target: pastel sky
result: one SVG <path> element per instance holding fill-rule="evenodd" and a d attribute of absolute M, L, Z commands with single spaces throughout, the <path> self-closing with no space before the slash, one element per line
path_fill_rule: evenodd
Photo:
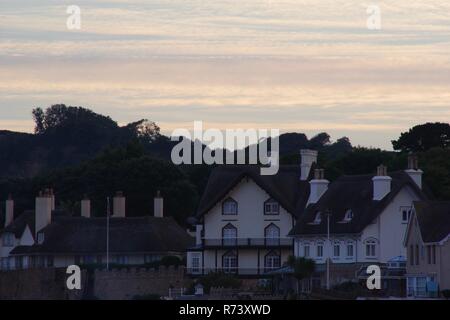
<path fill-rule="evenodd" d="M 123 123 L 145 118 L 156 121 L 167 134 L 179 127 L 191 128 L 194 120 L 203 120 L 207 127 L 226 128 L 278 128 L 282 131 L 304 132 L 311 136 L 321 131 L 328 131 L 334 139 L 348 135 L 354 144 L 391 149 L 390 141 L 411 126 L 428 121 L 450 121 L 450 0 L 387 0 L 383 1 L 335 0 L 104 0 L 97 1 L 76 0 L 0 0 L 0 129 L 32 131 L 31 110 L 34 106 L 46 107 L 58 103 L 88 107 Z M 78 5 L 81 9 L 81 30 L 67 30 L 67 5 Z M 369 16 L 366 11 L 370 4 L 378 4 L 381 10 L 381 30 L 368 30 L 366 23 Z"/>

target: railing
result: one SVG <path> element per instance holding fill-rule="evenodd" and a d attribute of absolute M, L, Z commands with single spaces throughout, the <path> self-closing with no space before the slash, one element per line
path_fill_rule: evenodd
<path fill-rule="evenodd" d="M 266 267 L 262 266 L 259 268 L 204 268 L 186 268 L 186 273 L 192 275 L 205 275 L 209 273 L 218 272 L 229 274 L 240 275 L 263 275 L 271 271 L 277 270 L 281 267 Z"/>
<path fill-rule="evenodd" d="M 203 240 L 203 245 L 206 247 L 277 247 L 284 246 L 288 247 L 293 245 L 293 238 L 217 238 L 208 238 Z"/>

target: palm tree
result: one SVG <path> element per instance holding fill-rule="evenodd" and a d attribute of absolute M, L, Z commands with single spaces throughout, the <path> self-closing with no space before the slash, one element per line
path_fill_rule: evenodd
<path fill-rule="evenodd" d="M 314 260 L 302 257 L 298 257 L 290 256 L 287 263 L 292 269 L 293 267 L 293 274 L 296 279 L 297 279 L 297 295 L 299 292 L 299 283 L 304 279 L 310 278 L 314 272 L 315 270 L 315 262 Z"/>

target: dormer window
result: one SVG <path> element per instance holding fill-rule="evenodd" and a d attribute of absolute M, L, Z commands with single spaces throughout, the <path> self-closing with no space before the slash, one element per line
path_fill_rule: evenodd
<path fill-rule="evenodd" d="M 315 218 L 313 222 L 313 224 L 320 224 L 322 219 L 322 215 L 320 211 L 319 210 L 316 214 Z"/>
<path fill-rule="evenodd" d="M 353 216 L 353 211 L 350 209 L 348 209 L 345 214 L 343 221 L 346 222 L 350 222 L 353 218 L 354 214 Z"/>
<path fill-rule="evenodd" d="M 38 244 L 42 244 L 43 243 L 45 238 L 44 239 L 44 234 L 43 232 L 39 232 L 37 235 L 37 240 Z"/>
<path fill-rule="evenodd" d="M 238 210 L 238 206 L 236 201 L 233 199 L 229 198 L 223 202 L 222 205 L 222 214 L 225 215 L 237 215 Z"/>
<path fill-rule="evenodd" d="M 14 234 L 12 233 L 5 233 L 3 236 L 2 240 L 4 248 L 5 247 L 10 247 L 14 246 Z"/>
<path fill-rule="evenodd" d="M 278 202 L 271 198 L 264 203 L 264 214 L 267 215 L 279 215 L 279 207 L 280 207 Z"/>

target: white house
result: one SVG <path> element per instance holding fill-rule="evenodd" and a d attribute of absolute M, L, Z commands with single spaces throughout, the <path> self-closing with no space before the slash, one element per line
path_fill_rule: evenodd
<path fill-rule="evenodd" d="M 196 245 L 188 250 L 187 259 L 187 267 L 190 274 L 199 275 L 214 271 L 220 271 L 235 273 L 242 276 L 258 277 L 281 266 L 293 252 L 293 240 L 287 236 L 295 224 L 297 216 L 303 209 L 309 196 L 309 187 L 308 178 L 317 158 L 317 151 L 307 150 L 301 150 L 302 166 L 280 166 L 278 173 L 274 175 L 261 176 L 258 166 L 247 165 L 229 166 L 220 166 L 214 169 L 209 178 L 208 184 L 200 202 L 199 208 L 194 222 L 197 230 Z"/>
<path fill-rule="evenodd" d="M 400 256 L 406 257 L 406 250 L 403 243 L 406 230 L 411 213 L 413 201 L 428 199 L 426 195 L 422 190 L 422 171 L 417 168 L 417 157 L 409 156 L 407 170 L 388 173 L 385 166 L 379 166 L 376 175 L 366 175 L 342 176 L 328 186 L 328 181 L 324 179 L 322 171 L 316 170 L 314 179 L 310 181 L 311 187 L 311 195 L 304 211 L 290 235 L 295 238 L 294 247 L 295 256 L 314 259 L 318 267 L 320 278 L 324 279 L 325 263 L 329 257 L 335 274 L 331 274 L 331 282 L 338 282 L 352 279 L 356 271 L 366 264 L 385 264 L 392 258 Z"/>

